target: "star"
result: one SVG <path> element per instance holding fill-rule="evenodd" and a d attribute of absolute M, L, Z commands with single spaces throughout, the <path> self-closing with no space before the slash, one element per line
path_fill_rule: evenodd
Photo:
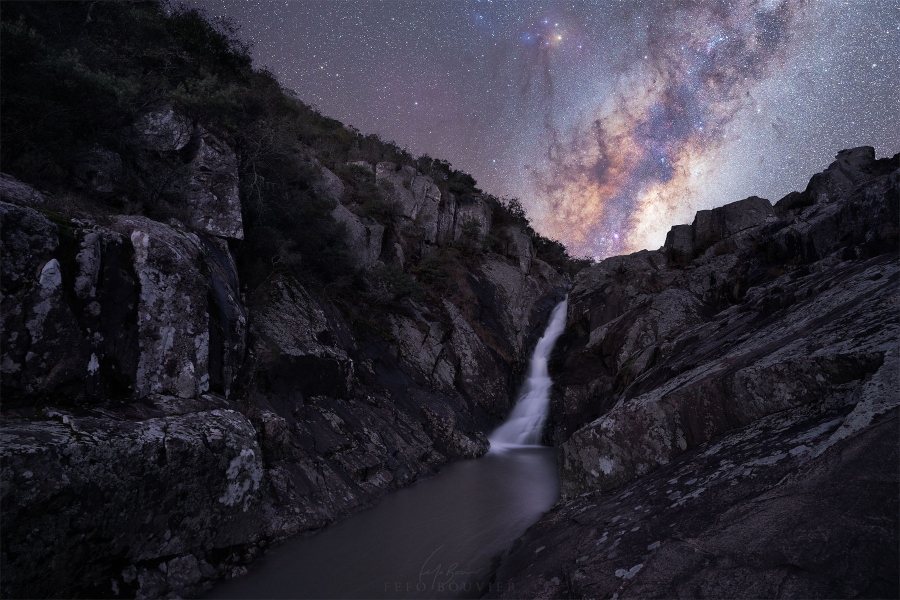
<path fill-rule="evenodd" d="M 694 0 L 646 3 L 611 1 L 548 5 L 539 1 L 422 3 L 423 10 L 398 2 L 294 0 L 277 4 L 240 0 L 191 0 L 212 15 L 232 18 L 253 48 L 255 66 L 268 68 L 285 87 L 332 118 L 356 124 L 362 134 L 374 133 L 418 153 L 442 158 L 474 176 L 480 188 L 501 197 L 519 197 L 538 232 L 562 240 L 572 252 L 595 256 L 661 245 L 669 226 L 691 220 L 695 211 L 752 195 L 776 199 L 805 185 L 809 175 L 826 167 L 839 149 L 870 144 L 881 157 L 900 151 L 900 113 L 887 107 L 900 106 L 900 61 L 894 60 L 900 13 L 881 0 L 818 3 L 812 11 L 804 0 L 704 2 Z"/>

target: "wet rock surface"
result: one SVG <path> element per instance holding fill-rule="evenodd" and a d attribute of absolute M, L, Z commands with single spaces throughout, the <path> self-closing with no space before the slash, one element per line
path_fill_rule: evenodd
<path fill-rule="evenodd" d="M 554 361 L 559 374 L 548 436 L 559 444 L 563 500 L 504 559 L 495 579 L 513 597 L 896 597 L 898 584 L 897 453 L 898 358 L 900 347 L 898 238 L 900 205 L 900 158 L 876 160 L 871 147 L 843 151 L 826 171 L 812 178 L 805 192 L 794 193 L 774 205 L 755 197 L 698 214 L 693 224 L 673 227 L 662 249 L 608 259 L 579 273 L 570 295 L 569 327 Z"/>

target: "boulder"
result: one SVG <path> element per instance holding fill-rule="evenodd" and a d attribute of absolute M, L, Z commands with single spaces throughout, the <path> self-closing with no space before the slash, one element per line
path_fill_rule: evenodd
<path fill-rule="evenodd" d="M 10 203 L 17 204 L 23 206 L 40 207 L 44 207 L 48 205 L 48 200 L 46 196 L 32 187 L 5 173 L 0 173 L 0 200 Z"/>
<path fill-rule="evenodd" d="M 60 597 L 75 586 L 94 596 L 124 595 L 151 598 L 170 592 L 195 596 L 200 579 L 218 575 L 217 569 L 203 575 L 199 566 L 238 545 L 254 543 L 266 528 L 261 502 L 263 469 L 262 456 L 251 422 L 233 409 L 212 408 L 183 414 L 159 412 L 151 418 L 113 419 L 49 410 L 45 419 L 3 424 L 2 470 L 4 593 L 14 597 Z M 158 406 L 167 405 L 162 397 Z"/>
<path fill-rule="evenodd" d="M 746 199 L 728 204 L 718 208 L 698 212 L 692 225 L 694 253 L 698 253 L 720 241 L 752 227 L 763 224 L 770 218 L 774 218 L 774 212 L 768 200 L 753 196 Z"/>
<path fill-rule="evenodd" d="M 2 296 L 0 302 L 2 309 L 2 329 L 0 335 L 2 342 L 2 361 L 0 367 L 3 377 L 4 404 L 15 405 L 22 401 L 24 396 L 43 396 L 69 392 L 74 398 L 83 395 L 73 384 L 96 369 L 65 296 L 62 268 L 58 259 L 53 257 L 59 245 L 59 228 L 35 210 L 0 202 L 0 218 L 2 222 L 2 246 L 0 250 L 2 261 Z"/>
<path fill-rule="evenodd" d="M 441 198 L 440 190 L 431 178 L 419 173 L 411 166 L 398 167 L 393 163 L 382 162 L 376 165 L 376 180 L 387 192 L 391 200 L 396 203 L 402 216 L 412 221 L 422 230 L 424 240 L 432 244 L 437 243 L 439 231 L 439 217 Z"/>
<path fill-rule="evenodd" d="M 373 266 L 381 255 L 385 230 L 384 226 L 370 219 L 366 219 L 355 214 L 343 205 L 338 204 L 331 213 L 334 218 L 345 226 L 347 235 L 346 240 L 349 248 L 357 264 L 364 268 Z"/>
<path fill-rule="evenodd" d="M 131 128 L 137 144 L 144 149 L 160 152 L 174 152 L 179 151 L 189 144 L 194 134 L 194 127 L 190 120 L 183 116 L 176 113 L 171 106 L 165 106 L 159 109 L 143 114 L 137 119 Z"/>
<path fill-rule="evenodd" d="M 319 171 L 319 177 L 313 186 L 314 191 L 340 205 L 346 188 L 340 178 L 330 170 L 325 167 L 317 160 L 313 159 L 314 163 Z"/>
<path fill-rule="evenodd" d="M 855 186 L 890 172 L 897 167 L 892 168 L 889 160 L 876 160 L 874 148 L 867 146 L 839 151 L 834 160 L 824 172 L 816 175 L 811 179 L 804 193 L 809 199 L 810 204 L 825 204 L 839 200 L 847 196 Z"/>
<path fill-rule="evenodd" d="M 195 137 L 196 150 L 189 166 L 189 174 L 185 196 L 190 210 L 190 224 L 193 228 L 219 237 L 243 239 L 243 228 L 238 183 L 237 159 L 232 149 L 200 127 Z"/>
<path fill-rule="evenodd" d="M 739 234 L 775 219 L 775 212 L 768 200 L 753 196 L 746 199 L 709 210 L 698 211 L 692 225 L 676 225 L 668 233 L 663 248 L 668 258 L 673 264 L 682 265 L 686 264 L 709 248 L 724 240 L 729 240 L 732 244 L 740 239 Z"/>
<path fill-rule="evenodd" d="M 162 192 L 183 197 L 186 207 L 185 223 L 198 231 L 225 238 L 243 239 L 243 227 L 241 211 L 237 157 L 229 146 L 201 125 L 195 125 L 188 119 L 167 106 L 145 114 L 138 118 L 132 128 L 132 146 L 135 151 L 135 162 L 144 184 L 153 195 Z M 89 182 L 99 178 L 100 183 L 111 177 L 90 176 L 88 168 L 84 176 Z"/>
<path fill-rule="evenodd" d="M 86 382 L 88 396 L 100 399 L 133 397 L 135 390 L 135 381 L 140 353 L 138 314 L 139 294 L 139 282 L 133 263 L 134 251 L 130 240 L 122 235 L 104 228 L 94 226 L 75 231 L 75 236 L 82 238 L 75 257 L 74 296 L 69 297 L 69 303 L 90 346 L 91 355 Z"/>
<path fill-rule="evenodd" d="M 124 170 L 122 158 L 119 154 L 95 145 L 81 155 L 75 165 L 73 175 L 86 190 L 101 195 L 109 195 L 118 191 L 124 176 Z"/>
<path fill-rule="evenodd" d="M 688 263 L 694 258 L 693 229 L 690 225 L 677 225 L 672 227 L 668 233 L 664 244 L 664 248 L 670 261 L 680 264 L 684 264 Z"/>
<path fill-rule="evenodd" d="M 33 209 L 3 204 L 1 208 L 4 219 L 3 260 L 3 353 L 4 387 L 9 402 L 30 404 L 43 395 L 65 398 L 67 402 L 95 402 L 108 399 L 142 398 L 152 393 L 164 393 L 192 399 L 212 387 L 228 396 L 243 359 L 247 314 L 240 302 L 236 267 L 225 240 L 183 232 L 143 217 L 118 217 L 109 229 L 89 223 L 60 219 L 58 226 Z"/>
<path fill-rule="evenodd" d="M 13 405 L 21 402 L 20 394 L 36 397 L 71 394 L 71 400 L 83 399 L 83 388 L 77 384 L 83 379 L 92 376 L 99 368 L 96 357 L 90 354 L 87 345 L 81 335 L 75 317 L 65 299 L 62 270 L 57 259 L 52 258 L 41 266 L 34 285 L 14 299 L 4 298 L 3 336 L 4 340 L 3 363 L 4 386 L 12 392 L 5 399 Z"/>
<path fill-rule="evenodd" d="M 0 217 L 2 224 L 0 231 L 0 267 L 1 271 L 0 286 L 4 297 L 15 293 L 32 280 L 39 267 L 49 260 L 59 245 L 59 229 L 43 215 L 34 209 L 2 202 L 0 206 Z M 34 190 L 29 187 L 25 191 L 23 183 L 18 189 L 27 195 L 27 190 Z"/>
<path fill-rule="evenodd" d="M 207 308 L 207 281 L 201 270 L 202 245 L 196 234 L 183 232 L 143 217 L 119 217 L 111 228 L 131 241 L 134 251 L 134 268 L 140 284 L 138 311 L 139 344 L 140 352 L 135 381 L 135 395 L 140 398 L 151 394 L 167 394 L 183 398 L 195 397 L 209 389 L 209 312 Z"/>

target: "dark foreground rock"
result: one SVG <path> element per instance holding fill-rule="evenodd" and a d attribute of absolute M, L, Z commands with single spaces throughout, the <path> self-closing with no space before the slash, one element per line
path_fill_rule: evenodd
<path fill-rule="evenodd" d="M 505 558 L 494 580 L 509 598 L 839 598 L 888 598 L 898 596 L 898 557 L 897 409 L 892 409 L 851 434 L 856 417 L 848 407 L 800 407 L 772 416 L 700 446 L 663 467 L 615 491 L 591 493 L 560 503 L 525 535 Z M 896 392 L 897 380 L 886 382 Z"/>
<path fill-rule="evenodd" d="M 693 224 L 674 227 L 661 250 L 608 259 L 579 273 L 570 296 L 569 328 L 555 359 L 560 374 L 548 435 L 560 445 L 562 501 L 505 559 L 496 577 L 512 597 L 897 597 L 898 510 L 897 406 L 900 401 L 900 334 L 898 241 L 900 205 L 900 157 L 877 160 L 871 147 L 842 151 L 827 171 L 813 177 L 804 193 L 793 193 L 773 206 L 755 197 L 698 214 Z"/>

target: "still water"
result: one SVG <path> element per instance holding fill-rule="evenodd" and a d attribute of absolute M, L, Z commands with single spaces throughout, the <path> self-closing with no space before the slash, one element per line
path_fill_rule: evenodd
<path fill-rule="evenodd" d="M 492 559 L 504 550 L 558 500 L 559 488 L 555 449 L 532 447 L 492 452 L 481 458 L 455 463 L 434 477 L 387 495 L 376 505 L 314 535 L 289 541 L 255 563 L 248 575 L 221 583 L 209 596 L 215 598 L 474 598 L 486 592 Z"/>

